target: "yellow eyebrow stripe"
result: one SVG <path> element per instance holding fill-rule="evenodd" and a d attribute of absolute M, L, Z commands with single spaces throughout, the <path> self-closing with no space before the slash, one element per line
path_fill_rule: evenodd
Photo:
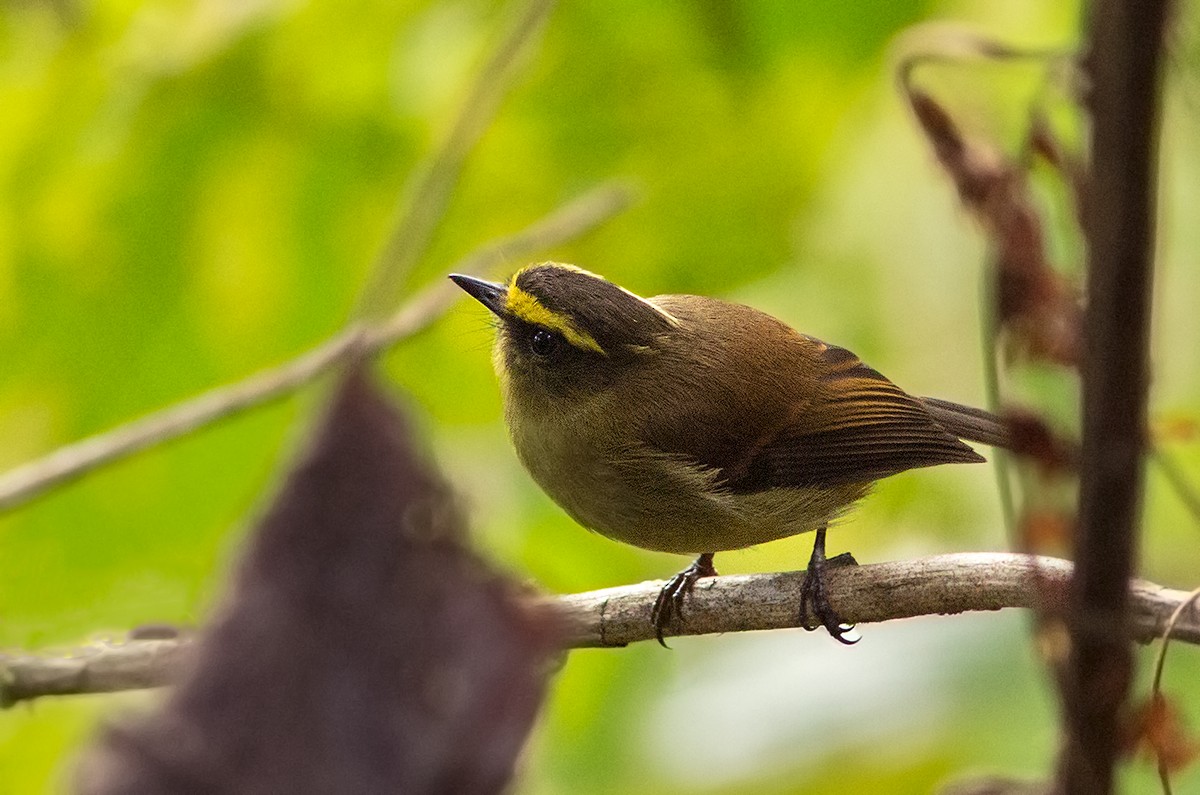
<path fill-rule="evenodd" d="M 603 354 L 604 350 L 590 334 L 578 328 L 568 316 L 551 311 L 538 301 L 536 297 L 511 283 L 508 288 L 505 309 L 507 313 L 523 321 L 550 329 L 559 333 L 573 346 Z"/>

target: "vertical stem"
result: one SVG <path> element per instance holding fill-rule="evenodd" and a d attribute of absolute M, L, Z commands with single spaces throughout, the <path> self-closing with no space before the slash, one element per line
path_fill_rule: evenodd
<path fill-rule="evenodd" d="M 1160 64 L 1168 6 L 1167 0 L 1095 0 L 1090 13 L 1090 45 L 1085 64 L 1091 122 L 1091 166 L 1084 196 L 1084 230 L 1088 251 L 1086 337 L 1083 367 L 1083 453 L 1076 560 L 1069 617 L 1071 651 L 1063 681 L 1066 740 L 1058 781 L 1063 792 L 1096 795 L 1112 792 L 1120 710 L 1127 694 L 1133 658 L 1123 628 L 1129 624 L 1128 583 L 1134 571 L 1146 435 L 1149 324 L 1153 252 Z"/>
<path fill-rule="evenodd" d="M 1003 408 L 1000 389 L 1000 372 L 997 356 L 999 329 L 997 293 L 998 265 L 996 258 L 992 257 L 985 277 L 982 281 L 980 304 L 981 310 L 981 342 L 983 374 L 987 408 L 998 416 L 1002 415 Z M 1010 452 L 997 446 L 992 450 L 991 455 L 1003 520 L 1009 541 L 1009 548 L 1016 551 L 1022 551 L 1026 545 L 1020 537 L 1015 497 L 1012 486 L 1013 464 Z"/>
<path fill-rule="evenodd" d="M 397 217 L 360 295 L 354 317 L 376 319 L 393 311 L 399 294 L 411 270 L 421 261 L 442 219 L 467 158 L 495 116 L 501 103 L 521 72 L 522 56 L 536 38 L 554 7 L 554 0 L 513 0 L 511 23 L 484 62 L 447 135 L 429 159 L 415 168 L 405 187 Z"/>

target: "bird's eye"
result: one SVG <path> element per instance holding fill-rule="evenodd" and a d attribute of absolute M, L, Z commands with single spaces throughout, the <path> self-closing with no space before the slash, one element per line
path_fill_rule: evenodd
<path fill-rule="evenodd" d="M 544 357 L 550 356 L 559 348 L 559 337 L 553 333 L 543 329 L 538 329 L 532 334 L 529 340 L 530 349 L 535 356 Z"/>

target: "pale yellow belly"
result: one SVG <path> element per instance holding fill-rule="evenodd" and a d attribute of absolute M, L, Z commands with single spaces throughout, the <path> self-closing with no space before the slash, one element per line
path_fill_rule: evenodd
<path fill-rule="evenodd" d="M 817 529 L 835 518 L 867 492 L 870 484 L 851 484 L 829 488 L 784 488 L 749 494 L 734 494 L 714 485 L 714 473 L 668 455 L 641 448 L 610 449 L 599 444 L 579 424 L 572 433 L 547 433 L 544 420 L 528 435 L 513 434 L 514 443 L 523 463 L 546 493 L 580 524 L 610 538 L 644 548 L 677 553 L 702 553 L 742 548 Z"/>

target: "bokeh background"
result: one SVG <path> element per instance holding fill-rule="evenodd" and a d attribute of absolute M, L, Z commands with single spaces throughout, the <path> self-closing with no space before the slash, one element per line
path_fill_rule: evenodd
<path fill-rule="evenodd" d="M 402 184 L 444 134 L 506 12 L 497 2 L 10 0 L 0 6 L 0 469 L 295 355 L 337 332 L 392 224 Z M 699 292 L 755 304 L 807 332 L 849 347 L 912 392 L 983 403 L 980 323 L 985 243 L 934 162 L 894 87 L 894 40 L 915 23 L 954 20 L 1015 44 L 1068 50 L 1078 42 L 1081 10 L 1074 2 L 954 0 L 667 2 L 612 1 L 556 8 L 512 92 L 468 163 L 431 250 L 408 280 L 408 290 L 441 278 L 457 259 L 489 239 L 513 232 L 602 180 L 623 176 L 641 185 L 640 204 L 589 236 L 541 255 L 589 267 L 640 293 Z M 669 653 L 655 646 L 573 652 L 556 677 L 515 788 L 522 793 L 924 792 L 968 774 L 1045 775 L 1057 754 L 1056 698 L 1020 613 L 919 619 L 863 628 L 866 639 L 852 650 L 803 631 L 677 640 Z M 105 469 L 0 518 L 0 648 L 63 648 L 151 621 L 202 624 L 248 525 L 269 496 L 324 390 L 321 385 Z M 417 418 L 433 454 L 471 507 L 479 552 L 517 578 L 563 593 L 668 576 L 686 560 L 623 547 L 575 527 L 525 476 L 508 447 L 489 359 L 490 330 L 480 307 L 464 299 L 429 331 L 383 356 L 383 368 Z M 1200 109 L 1194 20 L 1185 11 L 1173 44 L 1164 138 L 1161 270 L 1157 288 L 1154 415 L 1175 427 L 1168 449 L 1200 483 L 1200 444 L 1178 430 L 1200 415 L 1199 274 Z M 861 562 L 1007 547 L 992 471 L 983 465 L 907 473 L 889 480 L 831 535 L 832 551 L 853 550 Z M 38 701 L 0 714 L 0 793 L 62 790 L 75 753 L 102 719 L 151 704 L 153 693 Z M 1157 582 L 1190 589 L 1200 581 L 1200 527 L 1153 468 L 1149 475 L 1143 573 Z M 1028 108 L 1028 85 L 997 66 L 941 66 L 944 95 L 972 131 L 1008 144 Z M 717 557 L 723 573 L 800 568 L 808 558 L 808 537 Z M 1177 646 L 1167 665 L 1167 686 L 1200 723 L 1200 652 Z M 1122 773 L 1127 792 L 1157 791 L 1152 766 L 1141 761 Z M 1078 257 L 1068 228 L 1055 236 L 1065 262 Z M 1179 791 L 1200 791 L 1195 771 L 1178 781 Z M 1143 651 L 1138 694 L 1145 695 L 1149 653 Z M 1062 228 L 1070 219 L 1049 201 L 1046 210 Z"/>

